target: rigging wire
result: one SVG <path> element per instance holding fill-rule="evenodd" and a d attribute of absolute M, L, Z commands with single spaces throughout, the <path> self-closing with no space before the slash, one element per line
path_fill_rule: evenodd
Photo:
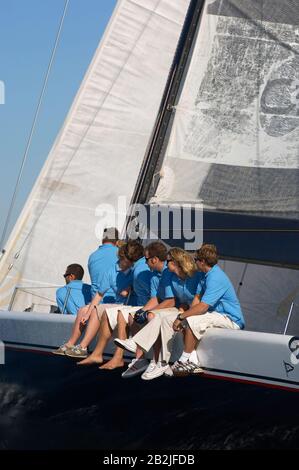
<path fill-rule="evenodd" d="M 81 137 L 76 149 L 71 156 L 71 157 L 66 166 L 58 178 L 59 183 L 60 182 L 68 168 L 71 163 L 76 156 L 79 149 L 80 149 L 81 145 L 90 129 L 93 124 L 106 100 L 109 96 L 119 77 L 121 72 L 125 66 L 125 64 L 113 80 L 103 100 L 98 100 L 95 106 L 96 110 L 91 120 L 87 125 L 86 129 Z M 16 259 L 19 257 L 22 251 L 25 246 L 44 211 L 53 196 L 55 188 L 53 192 L 52 190 L 44 203 L 42 208 L 36 219 L 24 239 L 21 246 L 15 254 L 14 257 Z M 153 13 L 151 13 L 144 26 L 142 30 L 137 37 L 134 45 L 129 49 L 125 63 L 131 58 L 139 42 L 139 40 L 148 24 L 149 24 L 152 17 Z M 13 266 L 13 262 L 9 267 L 10 270 Z M 0 256 L 0 262 L 1 260 L 1 254 Z"/>
<path fill-rule="evenodd" d="M 56 36 L 50 59 L 44 80 L 42 90 L 40 94 L 32 125 L 21 164 L 16 184 L 14 190 L 5 222 L 1 237 L 0 244 L 0 248 L 3 254 L 5 253 L 4 246 L 3 246 L 15 204 L 15 202 L 18 191 L 22 178 L 24 169 L 27 159 L 39 115 L 40 110 L 45 93 L 46 88 L 56 53 L 60 40 L 62 30 L 68 7 L 69 1 L 71 0 L 65 0 L 63 12 L 60 21 L 58 30 Z"/>

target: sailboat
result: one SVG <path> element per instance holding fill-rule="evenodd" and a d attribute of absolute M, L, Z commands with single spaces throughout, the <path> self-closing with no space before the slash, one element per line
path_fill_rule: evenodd
<path fill-rule="evenodd" d="M 5 344 L 8 354 L 48 353 L 67 338 L 73 321 L 70 316 L 49 314 L 53 302 L 53 294 L 66 265 L 75 261 L 84 265 L 96 242 L 94 228 L 101 234 L 102 224 L 115 225 L 110 204 L 116 206 L 118 196 L 124 196 L 124 204 L 117 207 L 117 221 L 121 220 L 123 233 L 132 237 L 140 228 L 139 207 L 146 207 L 148 214 L 166 209 L 166 214 L 188 208 L 194 234 L 199 231 L 197 212 L 201 212 L 203 241 L 217 244 L 221 258 L 220 264 L 232 280 L 239 296 L 246 322 L 246 331 L 209 330 L 200 343 L 198 355 L 204 371 L 203 378 L 215 378 L 250 383 L 289 390 L 299 390 L 298 319 L 299 274 L 298 235 L 299 196 L 298 187 L 299 110 L 297 92 L 299 73 L 299 15 L 295 0 L 178 0 L 119 0 L 114 13 L 64 124 L 3 252 L 0 268 L 0 338 Z M 187 246 L 183 231 L 178 237 L 176 226 L 166 236 L 159 226 L 156 235 L 170 245 Z M 111 344 L 106 353 L 111 354 Z"/>

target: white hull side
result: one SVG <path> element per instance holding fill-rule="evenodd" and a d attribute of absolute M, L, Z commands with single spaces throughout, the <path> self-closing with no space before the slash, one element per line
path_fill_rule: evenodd
<path fill-rule="evenodd" d="M 247 331 L 230 330 L 218 329 L 214 328 L 207 331 L 202 340 L 197 350 L 199 359 L 206 371 L 206 375 L 217 378 L 225 378 L 295 390 L 299 390 L 299 367 L 289 345 L 294 337 L 285 335 Z"/>

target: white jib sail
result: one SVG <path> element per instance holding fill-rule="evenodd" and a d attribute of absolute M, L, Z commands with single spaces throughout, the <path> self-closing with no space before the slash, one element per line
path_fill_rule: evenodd
<path fill-rule="evenodd" d="M 103 225 L 117 225 L 121 230 L 126 210 L 126 205 L 130 200 L 153 126 L 188 6 L 190 0 L 119 0 L 115 10 L 66 119 L 6 246 L 6 253 L 0 263 L 0 308 L 7 308 L 17 285 L 13 310 L 23 310 L 35 303 L 35 310 L 42 310 L 43 306 L 55 303 L 55 287 L 63 283 L 62 273 L 68 264 L 76 262 L 86 267 L 88 255 L 98 246 Z M 120 205 L 118 199 L 121 195 L 122 199 Z"/>

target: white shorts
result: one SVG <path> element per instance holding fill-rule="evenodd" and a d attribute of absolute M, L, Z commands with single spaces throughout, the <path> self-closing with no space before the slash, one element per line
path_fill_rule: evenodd
<path fill-rule="evenodd" d="M 121 304 L 116 304 L 113 306 L 107 306 L 106 311 L 106 312 L 111 329 L 113 330 L 115 329 L 117 325 L 117 320 L 119 310 L 120 311 L 126 323 L 128 323 L 130 313 L 134 313 L 134 312 L 139 309 L 143 307 L 139 306 L 129 306 Z"/>
<path fill-rule="evenodd" d="M 196 315 L 188 317 L 186 319 L 195 337 L 200 340 L 208 328 L 221 328 L 236 329 L 240 329 L 238 325 L 231 320 L 227 315 L 223 314 L 214 311 L 212 312 L 208 312 L 204 314 L 200 315 Z"/>
<path fill-rule="evenodd" d="M 103 314 L 107 308 L 116 307 L 121 305 L 123 304 L 113 304 L 109 303 L 105 304 L 103 303 L 95 306 L 96 307 L 97 317 L 98 315 L 98 320 L 101 321 L 101 318 Z"/>

